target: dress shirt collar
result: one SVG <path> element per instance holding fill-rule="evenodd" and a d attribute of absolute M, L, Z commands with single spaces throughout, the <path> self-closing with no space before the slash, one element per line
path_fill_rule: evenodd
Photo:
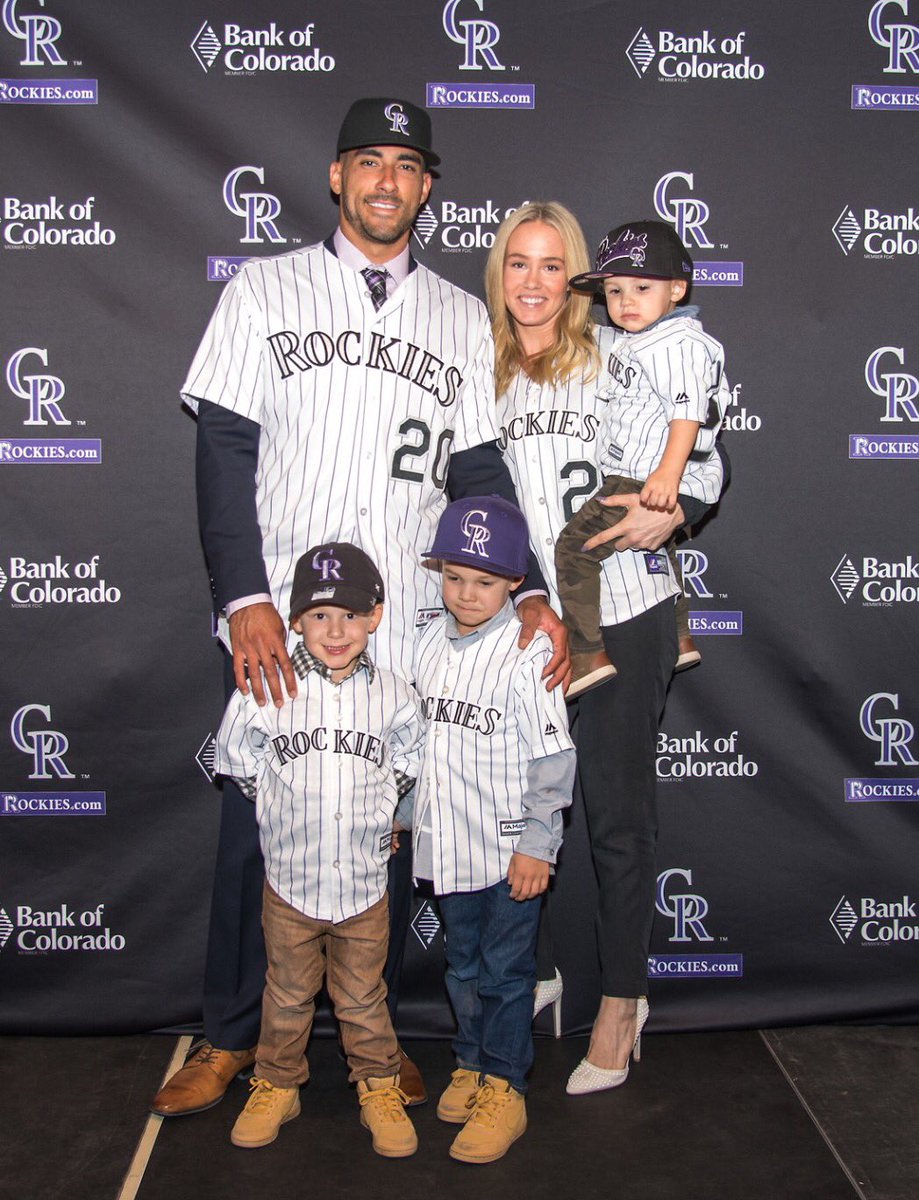
<path fill-rule="evenodd" d="M 332 237 L 332 245 L 339 260 L 344 266 L 354 271 L 359 271 L 369 266 L 378 270 L 385 269 L 392 281 L 387 285 L 388 295 L 392 295 L 396 288 L 404 282 L 414 265 L 407 245 L 396 257 L 383 263 L 373 263 L 364 255 L 362 251 L 349 240 L 340 227 L 337 227 Z"/>
<path fill-rule="evenodd" d="M 331 677 L 332 669 L 310 653 L 301 640 L 290 656 L 295 670 L 299 678 L 304 679 L 310 671 L 316 671 L 326 680 L 334 683 Z M 343 683 L 362 669 L 367 670 L 371 683 L 375 674 L 375 667 L 366 649 L 360 655 L 354 670 L 339 683 Z"/>
<path fill-rule="evenodd" d="M 460 634 L 455 618 L 448 610 L 446 614 L 446 637 L 452 641 L 458 642 L 463 646 L 476 642 L 493 630 L 502 626 L 512 619 L 517 619 L 513 605 L 509 597 L 500 611 L 486 622 L 468 634 Z"/>

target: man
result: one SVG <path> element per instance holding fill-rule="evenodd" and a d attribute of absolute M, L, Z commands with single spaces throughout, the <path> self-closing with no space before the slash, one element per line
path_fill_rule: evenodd
<path fill-rule="evenodd" d="M 441 610 L 438 576 L 419 557 L 432 540 L 447 488 L 452 496 L 497 493 L 514 499 L 513 485 L 501 458 L 492 414 L 494 349 L 483 304 L 412 260 L 408 248 L 412 223 L 431 190 L 431 123 L 426 112 L 403 100 L 376 98 L 355 101 L 344 118 L 329 175 L 331 191 L 340 199 L 338 229 L 325 243 L 245 265 L 224 291 L 183 387 L 183 397 L 198 413 L 197 473 L 199 521 L 218 608 L 226 615 L 235 686 L 279 707 L 297 692 L 284 623 L 296 557 L 324 540 L 355 541 L 379 564 L 391 605 L 372 648 L 376 662 L 411 680 L 416 633 Z M 233 1077 L 255 1060 L 265 968 L 260 922 L 262 865 L 253 806 L 225 782 L 205 981 L 203 1047 L 156 1095 L 152 1111 L 169 1117 L 199 1111 L 219 1102 Z M 410 839 L 403 836 L 391 868 L 391 944 L 386 976 L 394 1009 L 411 901 Z M 542 595 L 543 582 L 535 564 L 518 607 L 525 643 L 539 626 L 549 633 L 557 650 L 547 670 L 547 687 L 563 682 L 569 668 L 563 629 Z M 414 1065 L 404 1058 L 400 1084 L 416 1104 L 426 1097 Z"/>

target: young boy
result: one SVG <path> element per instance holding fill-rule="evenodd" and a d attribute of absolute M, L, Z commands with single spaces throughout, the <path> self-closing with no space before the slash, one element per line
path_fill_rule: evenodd
<path fill-rule="evenodd" d="M 644 506 L 672 513 L 680 491 L 712 505 L 720 494 L 723 472 L 714 444 L 731 397 L 724 376 L 723 346 L 703 331 L 696 307 L 676 308 L 685 297 L 693 276 L 693 261 L 672 228 L 659 220 L 628 223 L 610 231 L 598 247 L 595 269 L 570 279 L 570 287 L 580 290 L 602 288 L 611 320 L 620 334 L 609 357 L 607 383 L 598 396 L 607 402 L 597 437 L 604 485 L 565 527 L 556 544 L 558 588 L 571 641 L 572 680 L 567 693 L 568 700 L 615 675 L 599 631 L 600 563 L 617 551 L 613 542 L 586 553 L 581 548 L 586 539 L 620 521 L 625 510 L 600 504 L 598 497 L 637 492 Z M 666 548 L 681 595 L 677 602 L 680 649 L 676 670 L 695 665 L 701 658 L 688 632 L 688 606 L 682 596 L 682 582 L 672 540 Z M 666 574 L 667 563 L 663 556 L 646 555 L 650 570 Z"/>
<path fill-rule="evenodd" d="M 362 550 L 346 542 L 312 547 L 296 564 L 291 601 L 290 626 L 304 638 L 291 657 L 299 680 L 297 697 L 279 708 L 257 706 L 251 695 L 233 694 L 217 735 L 216 772 L 244 783 L 255 799 L 266 873 L 263 916 L 268 965 L 252 1094 L 230 1133 L 234 1145 L 253 1149 L 275 1140 L 281 1125 L 300 1114 L 299 1087 L 309 1076 L 305 1052 L 323 976 L 336 1013 L 352 1082 L 356 1082 L 362 1123 L 371 1130 L 375 1152 L 388 1157 L 411 1156 L 418 1146 L 414 1129 L 403 1108 L 407 1098 L 399 1088 L 399 1050 L 387 1008 L 383 972 L 388 944 L 387 867 L 398 791 L 417 774 L 424 728 L 418 696 L 407 683 L 373 664 L 365 648 L 383 616 L 384 587 L 378 569 Z"/>
<path fill-rule="evenodd" d="M 442 1121 L 464 1125 L 451 1145 L 452 1158 L 482 1164 L 500 1158 L 526 1128 L 525 1094 L 533 1053 L 531 1028 L 536 971 L 535 948 L 540 905 L 562 837 L 561 810 L 571 803 L 575 758 L 560 688 L 547 693 L 542 675 L 552 652 L 548 638 L 539 632 L 523 650 L 519 649 L 520 626 L 509 598 L 527 570 L 528 532 L 524 515 L 508 501 L 493 496 L 465 498 L 446 507 L 427 557 L 440 560 L 445 614 L 426 627 L 418 646 L 416 680 L 427 720 L 427 739 L 414 805 L 415 877 L 432 880 L 445 928 L 446 984 L 459 1028 L 453 1046 L 458 1064 L 436 1110 Z"/>

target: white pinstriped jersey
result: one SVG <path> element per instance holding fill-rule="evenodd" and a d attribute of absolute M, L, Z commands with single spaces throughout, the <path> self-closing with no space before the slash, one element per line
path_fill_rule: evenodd
<path fill-rule="evenodd" d="M 255 493 L 271 596 L 286 620 L 295 561 L 312 545 L 328 540 L 351 541 L 365 550 L 380 568 L 387 590 L 387 618 L 371 642 L 375 661 L 409 677 L 417 630 L 442 609 L 438 574 L 421 566 L 420 552 L 430 546 L 442 508 L 449 454 L 498 438 L 492 410 L 494 348 L 483 304 L 419 264 L 376 313 L 364 279 L 321 245 L 273 258 L 252 260 L 227 284 L 181 390 L 190 405 L 203 398 L 257 422 L 262 427 Z"/>
<path fill-rule="evenodd" d="M 608 405 L 599 397 L 604 372 L 602 364 L 600 377 L 586 382 L 582 375 L 556 386 L 539 387 L 520 371 L 505 394 L 497 399 L 497 416 L 501 428 L 500 445 L 516 487 L 519 502 L 529 524 L 531 544 L 550 589 L 550 603 L 560 612 L 555 569 L 555 544 L 558 534 L 588 498 L 594 495 L 601 484 L 599 430 Z M 604 562 L 601 577 L 601 625 L 617 625 L 678 594 L 666 554 L 627 550 L 613 554 Z M 605 365 L 615 340 L 615 331 L 607 327 L 596 330 L 601 363 Z"/>
<path fill-rule="evenodd" d="M 423 731 L 422 707 L 413 688 L 387 670 L 359 668 L 339 684 L 331 683 L 315 669 L 300 675 L 297 698 L 277 709 L 272 705 L 261 707 L 237 691 L 232 694 L 216 739 L 215 772 L 239 780 L 256 778 L 256 809 L 267 878 L 274 891 L 297 910 L 315 919 L 339 922 L 368 910 L 385 892 L 397 787 L 394 770 L 413 777 L 418 773 Z"/>
<path fill-rule="evenodd" d="M 427 732 L 421 773 L 417 781 L 413 827 L 416 832 L 416 861 L 419 856 L 418 831 L 430 830 L 434 889 L 437 894 L 472 891 L 492 886 L 506 877 L 510 859 L 527 821 L 523 800 L 530 761 L 573 749 L 561 688 L 548 692 L 541 676 L 551 656 L 551 642 L 539 631 L 525 649 L 519 649 L 520 626 L 509 603 L 502 622 L 496 617 L 481 637 L 449 638 L 446 633 L 448 619 L 445 615 L 425 629 L 418 647 L 416 682 L 426 716 Z"/>
<path fill-rule="evenodd" d="M 700 422 L 694 450 L 683 472 L 679 491 L 712 505 L 719 497 L 723 483 L 723 467 L 714 445 L 731 398 L 724 374 L 724 354 L 720 342 L 705 333 L 700 322 L 688 311 L 676 311 L 646 330 L 634 333 L 614 330 L 616 338 L 604 365 L 607 372 L 599 393 L 601 399 L 608 400 L 599 431 L 600 465 L 603 476 L 614 474 L 644 481 L 659 464 L 667 442 L 670 421 L 680 419 Z"/>

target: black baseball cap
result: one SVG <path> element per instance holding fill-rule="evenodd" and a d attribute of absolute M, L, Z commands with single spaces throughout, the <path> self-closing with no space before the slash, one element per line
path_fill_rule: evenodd
<path fill-rule="evenodd" d="M 309 549 L 296 564 L 290 604 L 290 621 L 308 609 L 324 605 L 331 605 L 347 609 L 353 612 L 367 613 L 384 600 L 384 585 L 377 567 L 365 552 L 351 543 L 329 542 Z"/>
<path fill-rule="evenodd" d="M 408 101 L 390 97 L 356 99 L 346 114 L 339 132 L 336 152 L 339 157 L 343 151 L 370 146 L 402 145 L 418 150 L 423 156 L 428 167 L 439 165 L 440 159 L 431 149 L 432 137 L 431 119 L 426 111 Z"/>
<path fill-rule="evenodd" d="M 569 286 L 576 290 L 589 291 L 602 290 L 602 280 L 612 276 L 625 275 L 653 278 L 681 280 L 691 283 L 693 276 L 693 262 L 684 245 L 671 226 L 661 221 L 639 221 L 625 224 L 610 230 L 598 247 L 594 270 L 580 274 L 569 280 Z"/>

